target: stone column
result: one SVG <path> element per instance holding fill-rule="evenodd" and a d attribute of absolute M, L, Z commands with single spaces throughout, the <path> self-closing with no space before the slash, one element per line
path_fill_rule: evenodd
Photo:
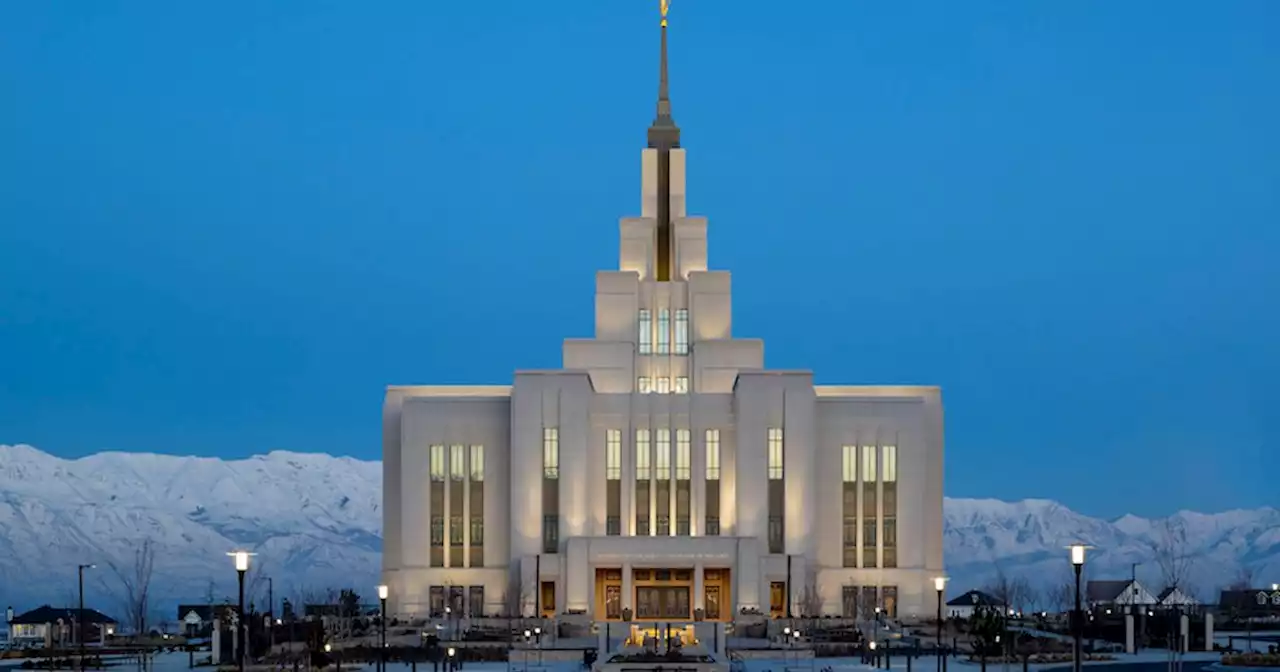
<path fill-rule="evenodd" d="M 634 598 L 633 571 L 630 563 L 624 562 L 622 565 L 622 599 L 621 603 L 623 609 L 631 609 L 634 619 L 634 609 L 633 602 Z"/>
<path fill-rule="evenodd" d="M 1214 617 L 1212 613 L 1208 613 L 1205 617 L 1205 634 L 1206 646 L 1205 650 L 1211 652 L 1214 650 L 1213 644 L 1214 642 Z"/>
<path fill-rule="evenodd" d="M 222 642 L 221 643 L 222 633 L 222 625 L 220 619 L 215 618 L 213 622 L 213 628 L 211 638 L 211 661 L 214 666 L 221 664 Z"/>
<path fill-rule="evenodd" d="M 1125 615 L 1125 652 L 1129 654 L 1135 654 L 1135 649 L 1134 645 L 1135 639 L 1134 624 L 1134 615 L 1130 613 Z"/>
<path fill-rule="evenodd" d="M 1189 629 L 1190 623 L 1188 615 L 1184 614 L 1180 616 L 1180 626 L 1179 630 L 1181 638 L 1180 652 L 1185 653 L 1189 651 Z"/>
<path fill-rule="evenodd" d="M 705 609 L 704 598 L 704 564 L 698 561 L 694 568 L 694 576 L 692 604 L 694 610 Z"/>

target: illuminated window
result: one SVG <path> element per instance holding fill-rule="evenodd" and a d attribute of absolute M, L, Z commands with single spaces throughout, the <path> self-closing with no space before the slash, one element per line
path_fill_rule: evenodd
<path fill-rule="evenodd" d="M 704 438 L 705 440 L 706 464 L 706 480 L 719 480 L 720 476 L 720 435 L 718 429 L 706 429 Z"/>
<path fill-rule="evenodd" d="M 652 392 L 651 381 L 649 377 L 639 377 L 637 380 L 637 389 L 640 394 L 648 394 Z"/>
<path fill-rule="evenodd" d="M 852 445 L 844 445 L 842 448 L 842 466 L 843 482 L 848 483 L 856 482 L 857 447 Z"/>
<path fill-rule="evenodd" d="M 637 480 L 650 480 L 650 431 L 647 429 L 636 429 L 636 476 Z"/>
<path fill-rule="evenodd" d="M 691 441 L 690 430 L 686 429 L 676 429 L 676 479 L 686 481 L 690 479 L 690 443 Z"/>
<path fill-rule="evenodd" d="M 689 351 L 689 314 L 687 309 L 677 309 L 675 319 L 675 354 L 680 355 L 686 355 Z"/>
<path fill-rule="evenodd" d="M 670 350 L 670 310 L 662 307 L 659 311 L 657 330 L 657 354 L 669 354 Z"/>
<path fill-rule="evenodd" d="M 784 471 L 784 451 L 783 430 L 780 428 L 769 428 L 767 444 L 768 450 L 768 480 L 782 480 Z"/>
<path fill-rule="evenodd" d="M 470 477 L 472 481 L 484 481 L 484 447 L 481 445 L 471 445 L 470 450 L 471 462 L 470 467 L 471 475 Z"/>
<path fill-rule="evenodd" d="M 676 394 L 687 394 L 689 391 L 689 377 L 681 376 L 675 378 L 674 390 Z"/>
<path fill-rule="evenodd" d="M 671 382 L 670 378 L 665 377 L 661 377 L 655 379 L 657 393 L 662 394 L 669 394 L 671 391 Z"/>
<path fill-rule="evenodd" d="M 430 476 L 432 481 L 441 481 L 445 480 L 446 473 L 445 446 L 439 444 L 430 446 Z"/>
<path fill-rule="evenodd" d="M 868 483 L 873 482 L 877 479 L 876 460 L 876 446 L 862 446 L 862 476 L 863 482 Z"/>
<path fill-rule="evenodd" d="M 543 437 L 543 458 L 544 478 L 549 479 L 557 479 L 559 474 L 559 461 L 558 428 L 544 428 Z"/>
<path fill-rule="evenodd" d="M 621 476 L 621 431 L 617 429 L 609 429 L 606 433 L 606 480 L 620 480 Z"/>
<path fill-rule="evenodd" d="M 452 445 L 450 449 L 450 475 L 452 480 L 456 481 L 460 481 L 464 479 L 466 474 L 465 459 L 465 447 L 462 445 Z"/>
<path fill-rule="evenodd" d="M 655 458 L 656 476 L 657 480 L 670 480 L 670 464 L 671 438 L 669 429 L 656 429 L 656 454 Z"/>
<path fill-rule="evenodd" d="M 651 312 L 647 309 L 642 309 L 639 311 L 638 330 L 638 348 L 640 354 L 651 354 L 652 350 L 652 321 Z"/>
<path fill-rule="evenodd" d="M 896 482 L 896 446 L 892 445 L 885 445 L 883 449 L 881 468 L 881 477 L 884 482 L 889 483 Z"/>

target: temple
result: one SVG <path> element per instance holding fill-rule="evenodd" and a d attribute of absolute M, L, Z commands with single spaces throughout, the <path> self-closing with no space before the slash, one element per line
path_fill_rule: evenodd
<path fill-rule="evenodd" d="M 517 370 L 510 386 L 390 386 L 384 400 L 384 581 L 390 588 L 390 610 L 402 615 L 589 615 L 592 620 L 732 621 L 736 614 L 866 616 L 878 607 L 892 616 L 929 615 L 937 605 L 931 579 L 943 572 L 943 412 L 936 386 L 815 386 L 812 371 L 767 369 L 762 341 L 732 335 L 731 273 L 709 267 L 708 221 L 686 212 L 686 157 L 669 98 L 666 6 L 663 2 L 657 111 L 641 154 L 641 213 L 621 219 L 617 268 L 596 273 L 595 337 L 565 340 L 560 370 Z"/>

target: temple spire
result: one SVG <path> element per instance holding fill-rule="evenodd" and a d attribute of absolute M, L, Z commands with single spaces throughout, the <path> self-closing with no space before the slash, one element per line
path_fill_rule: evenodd
<path fill-rule="evenodd" d="M 656 115 L 649 132 L 650 148 L 673 148 L 679 146 L 679 131 L 672 117 L 669 93 L 667 36 L 668 16 L 671 0 L 659 0 L 661 17 L 660 24 L 660 66 L 658 98 L 656 108 Z"/>

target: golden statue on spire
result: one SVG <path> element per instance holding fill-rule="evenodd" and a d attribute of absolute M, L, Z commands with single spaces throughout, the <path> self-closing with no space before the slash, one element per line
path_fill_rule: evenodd
<path fill-rule="evenodd" d="M 670 6 L 671 0 L 659 0 L 660 4 L 661 22 L 662 27 L 667 27 L 667 16 Z"/>

